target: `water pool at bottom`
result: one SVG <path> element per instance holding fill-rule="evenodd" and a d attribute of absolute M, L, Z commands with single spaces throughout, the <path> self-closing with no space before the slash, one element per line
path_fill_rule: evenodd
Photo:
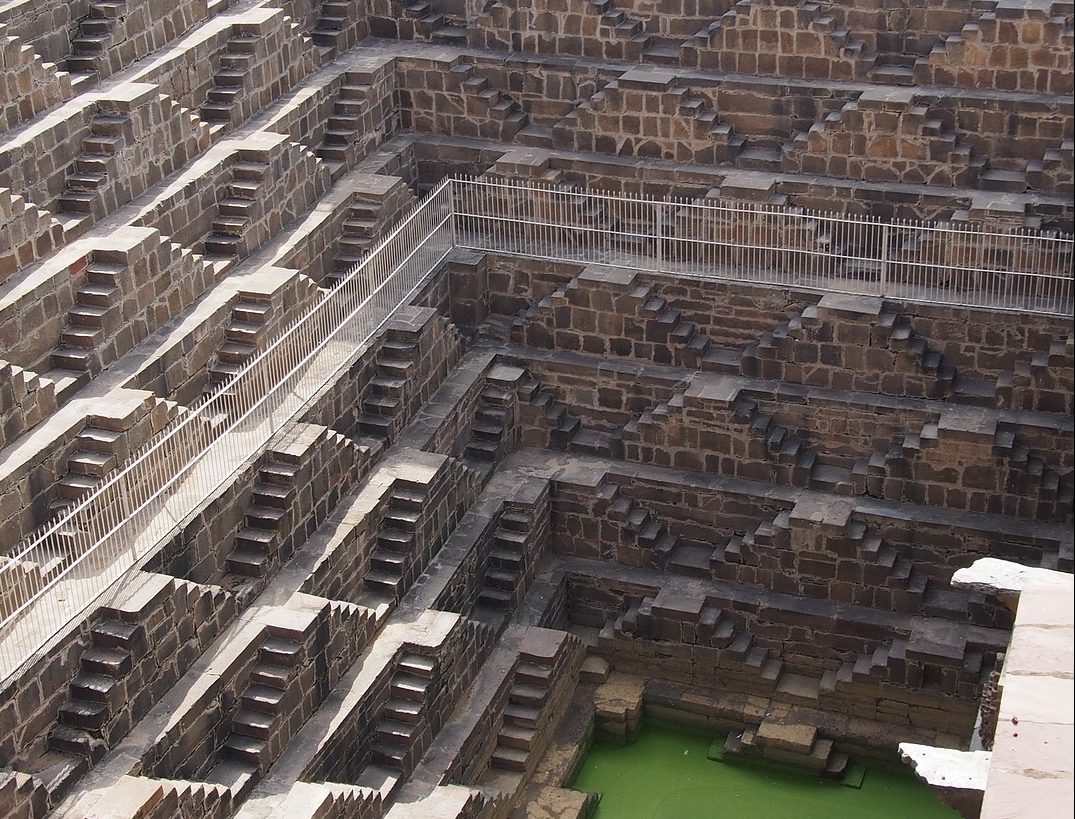
<path fill-rule="evenodd" d="M 907 772 L 868 766 L 860 788 L 856 789 L 796 772 L 743 762 L 724 763 L 706 758 L 711 740 L 666 727 L 643 727 L 636 741 L 624 747 L 598 741 L 588 753 L 572 785 L 576 790 L 599 792 L 602 797 L 593 819 L 959 819 L 957 813 L 939 801 L 931 789 Z"/>

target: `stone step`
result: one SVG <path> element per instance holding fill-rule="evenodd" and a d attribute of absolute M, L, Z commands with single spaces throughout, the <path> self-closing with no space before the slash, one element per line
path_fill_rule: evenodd
<path fill-rule="evenodd" d="M 49 747 L 61 753 L 71 754 L 93 762 L 102 758 L 107 750 L 107 745 L 101 740 L 82 730 L 63 725 L 56 725 L 50 733 L 48 741 Z"/>
<path fill-rule="evenodd" d="M 428 679 L 405 673 L 397 672 L 392 679 L 390 687 L 393 697 L 412 700 L 418 702 L 424 701 L 429 683 Z"/>
<path fill-rule="evenodd" d="M 225 741 L 222 747 L 223 754 L 226 758 L 252 765 L 257 768 L 261 767 L 267 756 L 267 743 L 263 740 L 248 736 L 232 733 Z"/>
<path fill-rule="evenodd" d="M 413 654 L 408 654 L 401 658 L 398 664 L 399 670 L 410 675 L 426 679 L 430 679 L 434 676 L 437 666 L 437 662 L 435 658 L 423 655 Z"/>
<path fill-rule="evenodd" d="M 99 703 L 111 706 L 121 706 L 124 695 L 124 688 L 118 685 L 118 680 L 111 676 L 85 671 L 76 676 L 69 686 L 70 695 L 73 699 Z"/>
<path fill-rule="evenodd" d="M 396 770 L 403 770 L 407 767 L 409 755 L 409 749 L 396 744 L 382 743 L 376 743 L 371 747 L 370 758 L 376 764 L 383 765 Z"/>
<path fill-rule="evenodd" d="M 540 707 L 544 705 L 548 695 L 548 689 L 544 687 L 527 684 L 516 683 L 512 685 L 509 691 L 509 700 L 512 704 L 536 707 Z"/>
<path fill-rule="evenodd" d="M 232 718 L 232 731 L 236 734 L 262 740 L 267 740 L 271 737 L 272 731 L 277 719 L 277 715 L 254 710 L 248 710 L 242 709 Z"/>
<path fill-rule="evenodd" d="M 84 652 L 81 659 L 81 664 L 84 670 L 93 673 L 118 678 L 130 671 L 133 663 L 132 657 L 129 651 L 113 648 L 100 647 L 95 645 Z"/>
<path fill-rule="evenodd" d="M 407 748 L 412 744 L 413 739 L 419 728 L 418 724 L 388 719 L 383 719 L 377 724 L 375 732 L 378 739 L 384 744 L 397 745 Z"/>
<path fill-rule="evenodd" d="M 268 714 L 278 714 L 285 696 L 285 691 L 277 688 L 262 685 L 252 684 L 247 686 L 241 698 L 241 702 L 244 709 L 262 712 Z"/>
<path fill-rule="evenodd" d="M 295 675 L 297 666 L 265 662 L 255 665 L 251 672 L 250 683 L 276 689 L 281 691 L 285 690 Z"/>
<path fill-rule="evenodd" d="M 513 606 L 515 601 L 513 592 L 504 589 L 485 586 L 480 592 L 478 598 L 478 602 L 486 605 L 494 609 L 509 609 Z"/>
<path fill-rule="evenodd" d="M 101 478 L 114 469 L 118 462 L 116 455 L 112 453 L 85 451 L 80 450 L 68 459 L 68 468 L 71 473 L 89 476 L 95 478 Z"/>
<path fill-rule="evenodd" d="M 510 703 L 505 706 L 503 714 L 503 720 L 505 724 L 528 728 L 536 728 L 539 722 L 541 714 L 540 708 L 535 706 L 515 703 Z"/>
<path fill-rule="evenodd" d="M 508 725 L 502 725 L 497 738 L 499 747 L 511 748 L 524 751 L 529 752 L 534 744 L 535 730 L 531 728 Z"/>
<path fill-rule="evenodd" d="M 258 656 L 260 660 L 279 665 L 293 666 L 301 660 L 303 648 L 299 643 L 277 637 L 270 637 L 261 643 L 258 649 Z"/>
<path fill-rule="evenodd" d="M 409 724 L 417 724 L 421 719 L 424 703 L 404 698 L 390 698 L 381 712 L 385 718 Z"/>
<path fill-rule="evenodd" d="M 144 639 L 144 631 L 140 625 L 121 622 L 117 620 L 104 620 L 90 627 L 94 645 L 99 647 L 121 649 L 132 652 L 139 647 Z"/>
<path fill-rule="evenodd" d="M 491 767 L 520 772 L 525 772 L 527 762 L 529 755 L 525 750 L 499 745 L 494 750 L 490 761 Z"/>
<path fill-rule="evenodd" d="M 70 699 L 61 706 L 59 712 L 59 721 L 61 725 L 98 734 L 110 719 L 111 713 L 109 704 L 81 699 Z"/>

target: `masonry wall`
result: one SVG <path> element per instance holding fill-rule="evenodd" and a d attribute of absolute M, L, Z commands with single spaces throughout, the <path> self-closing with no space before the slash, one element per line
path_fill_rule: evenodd
<path fill-rule="evenodd" d="M 72 95 L 70 78 L 53 65 L 46 62 L 18 37 L 11 36 L 5 26 L 0 23 L 0 67 L 6 79 L 0 88 L 0 134 L 28 120 L 69 99 Z"/>
<path fill-rule="evenodd" d="M 114 745 L 184 673 L 235 615 L 234 602 L 221 591 L 158 575 L 143 575 L 143 586 L 134 593 L 135 584 L 112 605 L 101 608 L 62 638 L 59 649 L 26 668 L 10 680 L 6 700 L 13 721 L 0 744 L 3 749 L 2 765 L 21 769 L 36 770 L 37 758 L 48 752 L 49 735 L 55 726 L 61 706 L 69 697 L 67 684 L 83 671 L 82 654 L 95 643 L 94 628 L 107 621 L 118 621 L 135 627 L 132 646 L 135 650 L 133 662 L 122 678 L 123 690 L 130 694 L 117 698 L 121 706 L 112 712 L 106 742 Z"/>
<path fill-rule="evenodd" d="M 97 372 L 120 357 L 195 301 L 212 283 L 213 273 L 196 257 L 163 238 L 157 231 L 137 228 L 120 228 L 105 240 L 81 241 L 38 270 L 34 277 L 39 286 L 16 291 L 21 298 L 0 300 L 0 337 L 14 362 L 42 373 L 56 366 L 51 357 L 70 321 L 68 310 L 81 304 L 80 291 L 83 285 L 94 283 L 87 280 L 87 270 L 102 265 L 107 269 L 122 271 L 114 278 L 120 291 L 110 298 L 101 337 L 91 348 L 94 359 L 93 372 Z"/>
<path fill-rule="evenodd" d="M 46 210 L 40 209 L 20 196 L 13 194 L 8 188 L 0 188 L 0 283 L 8 279 L 17 269 L 27 266 L 37 259 L 44 258 L 63 242 L 63 230 Z"/>
<path fill-rule="evenodd" d="M 65 428 L 59 430 L 35 451 L 28 451 L 20 458 L 13 458 L 5 464 L 5 490 L 0 499 L 0 507 L 4 516 L 0 524 L 0 532 L 5 543 L 14 544 L 48 519 L 52 514 L 54 501 L 71 503 L 72 498 L 61 485 L 70 472 L 69 460 L 88 444 L 83 435 L 95 439 L 94 430 L 104 431 L 99 450 L 106 459 L 107 469 L 114 468 L 117 462 L 125 459 L 165 426 L 173 413 L 173 408 L 146 394 L 133 393 L 101 406 L 96 413 L 75 419 Z"/>
<path fill-rule="evenodd" d="M 3 147 L 4 169 L 0 174 L 0 183 L 41 208 L 67 209 L 65 232 L 79 232 L 140 194 L 190 160 L 208 146 L 209 130 L 197 119 L 156 88 L 142 83 L 124 83 L 103 93 L 99 99 L 81 97 L 63 106 L 49 118 L 33 123 Z M 94 165 L 93 174 L 103 175 L 103 180 L 90 189 L 71 189 L 69 175 L 82 155 L 108 150 L 103 166 Z M 86 148 L 88 138 L 110 143 L 108 148 Z M 65 196 L 78 198 L 82 203 L 68 206 Z M 79 173 L 90 173 L 88 168 L 79 166 Z"/>
<path fill-rule="evenodd" d="M 49 416 L 57 407 L 54 383 L 7 361 L 0 360 L 0 447 L 5 446 Z"/>
<path fill-rule="evenodd" d="M 44 60 L 59 64 L 70 51 L 70 42 L 78 30 L 78 21 L 89 13 L 90 0 L 79 0 L 69 3 L 64 0 L 46 0 L 40 3 L 35 0 L 20 0 L 6 5 L 0 12 L 0 23 L 7 26 L 10 34 L 18 37 L 31 46 Z"/>

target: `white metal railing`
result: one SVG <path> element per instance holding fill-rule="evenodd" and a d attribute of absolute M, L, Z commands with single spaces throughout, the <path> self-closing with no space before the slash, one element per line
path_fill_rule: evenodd
<path fill-rule="evenodd" d="M 792 208 L 672 197 L 657 199 L 495 179 L 476 179 L 456 182 L 454 213 L 460 244 L 472 249 L 585 263 L 606 263 L 638 270 L 849 294 L 882 296 L 907 301 L 1023 312 L 1070 315 L 1072 310 L 1072 236 L 1024 229 L 1000 229 L 960 222 L 930 223 L 804 211 Z"/>
<path fill-rule="evenodd" d="M 457 179 L 443 182 L 334 288 L 220 389 L 174 421 L 131 460 L 70 509 L 0 556 L 0 680 L 6 677 L 95 600 L 111 584 L 157 548 L 310 401 L 348 363 L 454 247 L 583 263 L 604 263 L 646 271 L 972 307 L 1067 315 L 1072 312 L 1072 237 L 1025 230 L 992 230 L 979 226 L 881 220 L 703 200 L 654 199 L 495 179 Z"/>
<path fill-rule="evenodd" d="M 175 420 L 129 461 L 70 509 L 8 552 L 0 573 L 0 680 L 10 674 L 121 576 L 163 542 L 304 407 L 361 348 L 451 250 L 451 191 L 447 180 L 437 188 L 331 291 L 314 305 L 222 387 Z"/>

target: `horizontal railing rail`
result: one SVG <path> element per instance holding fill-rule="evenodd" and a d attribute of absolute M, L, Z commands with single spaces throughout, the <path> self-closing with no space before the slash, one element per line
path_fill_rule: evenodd
<path fill-rule="evenodd" d="M 493 178 L 444 180 L 331 291 L 310 308 L 219 389 L 184 413 L 76 505 L 0 555 L 0 679 L 6 677 L 98 598 L 105 589 L 154 551 L 248 462 L 349 362 L 455 247 L 587 264 L 608 264 L 648 272 L 881 297 L 951 306 L 1065 315 L 1072 314 L 1072 237 L 1044 231 L 993 229 L 974 224 L 888 220 L 710 200 L 640 197 Z"/>
<path fill-rule="evenodd" d="M 784 207 L 669 197 L 661 199 L 561 188 L 554 185 L 483 178 L 456 182 L 454 212 L 460 244 L 470 249 L 585 263 L 610 264 L 645 271 L 965 307 L 1070 316 L 1072 309 L 1072 237 L 1046 231 L 990 228 L 976 223 L 898 220 L 805 211 Z"/>

